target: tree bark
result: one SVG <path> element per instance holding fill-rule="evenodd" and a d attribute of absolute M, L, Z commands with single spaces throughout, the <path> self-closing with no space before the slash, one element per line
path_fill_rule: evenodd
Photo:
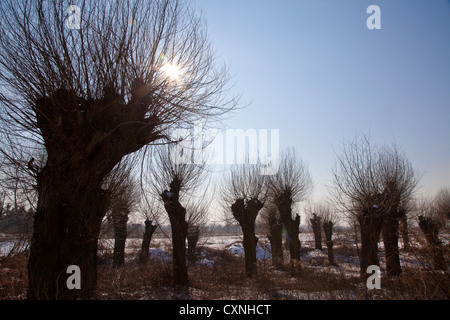
<path fill-rule="evenodd" d="M 336 265 L 334 258 L 334 254 L 333 249 L 334 242 L 332 240 L 333 226 L 333 222 L 329 221 L 323 223 L 323 227 L 326 239 L 326 241 L 328 256 L 329 264 L 332 265 Z"/>
<path fill-rule="evenodd" d="M 251 278 L 257 274 L 257 267 L 256 248 L 258 240 L 255 234 L 255 224 L 256 218 L 260 210 L 263 206 L 262 202 L 256 199 L 252 199 L 246 202 L 242 199 L 238 199 L 231 207 L 233 215 L 240 224 L 243 234 L 243 243 L 245 255 L 246 275 Z"/>
<path fill-rule="evenodd" d="M 386 261 L 386 271 L 388 276 L 400 276 L 402 270 L 400 263 L 398 242 L 399 238 L 398 234 L 399 228 L 399 221 L 397 212 L 396 208 L 389 213 L 385 216 L 383 227 L 383 240 L 385 249 Z"/>
<path fill-rule="evenodd" d="M 361 254 L 360 267 L 361 277 L 364 281 L 367 280 L 368 274 L 366 273 L 368 266 L 375 265 L 379 266 L 378 251 L 378 244 L 383 223 L 381 215 L 377 211 L 371 210 L 366 211 L 366 212 L 359 214 L 358 219 L 360 225 L 361 243 Z"/>
<path fill-rule="evenodd" d="M 285 192 L 278 196 L 277 196 L 275 200 L 280 213 L 280 217 L 287 232 L 287 239 L 291 260 L 300 260 L 300 250 L 301 244 L 299 238 L 299 234 L 300 216 L 297 214 L 293 220 L 292 215 L 292 207 L 291 209 L 292 201 L 290 192 Z"/>
<path fill-rule="evenodd" d="M 282 224 L 281 220 L 274 215 L 270 214 L 268 219 L 269 225 L 269 233 L 268 238 L 270 242 L 271 246 L 272 261 L 273 265 L 276 269 L 281 270 L 284 268 L 283 261 L 282 234 Z"/>
<path fill-rule="evenodd" d="M 119 268 L 124 265 L 125 251 L 125 247 L 127 235 L 127 229 L 128 213 L 123 211 L 113 211 L 112 214 L 114 233 L 115 243 L 114 241 L 113 264 L 113 268 Z"/>
<path fill-rule="evenodd" d="M 312 227 L 314 235 L 315 241 L 315 248 L 318 250 L 322 250 L 322 243 L 321 224 L 321 218 L 319 217 L 315 214 L 313 214 L 313 218 L 311 219 L 310 220 Z"/>
<path fill-rule="evenodd" d="M 172 234 L 173 260 L 173 278 L 175 290 L 181 293 L 187 294 L 189 285 L 186 261 L 186 249 L 187 223 L 185 220 L 186 210 L 179 201 L 179 195 L 182 183 L 175 178 L 170 185 L 170 191 L 165 190 L 161 195 L 167 214 L 168 213 L 171 226 Z"/>
<path fill-rule="evenodd" d="M 145 263 L 147 261 L 148 257 L 149 249 L 152 236 L 157 227 L 156 225 L 152 225 L 152 221 L 147 219 L 145 222 L 145 231 L 144 231 L 142 243 L 140 257 L 140 261 L 141 263 Z"/>
<path fill-rule="evenodd" d="M 97 277 L 97 242 L 102 219 L 105 214 L 108 203 L 108 194 L 100 188 L 100 182 L 95 186 L 95 179 L 82 179 L 83 174 L 74 169 L 75 174 L 56 174 L 46 166 L 38 176 L 38 203 L 34 223 L 34 231 L 28 264 L 28 276 L 29 282 L 28 299 L 85 299 L 90 297 L 95 288 Z M 77 265 L 81 271 L 81 289 L 68 290 L 66 283 L 68 276 L 66 272 L 69 265 Z M 77 188 L 70 184 L 77 178 L 84 182 L 82 187 Z"/>
<path fill-rule="evenodd" d="M 430 218 L 426 218 L 422 216 L 419 216 L 419 226 L 426 238 L 429 245 L 430 245 L 434 267 L 436 269 L 446 270 L 446 263 L 443 252 L 442 244 L 440 240 L 438 235 L 440 227 L 439 222 L 435 221 Z"/>

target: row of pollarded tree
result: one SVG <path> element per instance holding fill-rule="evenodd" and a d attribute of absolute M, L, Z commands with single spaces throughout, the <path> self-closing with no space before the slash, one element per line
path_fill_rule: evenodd
<path fill-rule="evenodd" d="M 333 227 L 339 219 L 338 218 L 337 214 L 333 213 L 333 210 L 329 204 L 324 203 L 320 203 L 313 206 L 306 208 L 306 212 L 314 235 L 315 245 L 315 249 L 322 250 L 322 228 L 325 235 L 326 244 L 327 248 L 329 265 L 336 265 L 334 257 L 333 247 L 334 243 L 332 239 L 333 233 Z"/>
<path fill-rule="evenodd" d="M 237 165 L 225 173 L 220 194 L 225 210 L 242 227 L 246 274 L 251 277 L 257 274 L 256 248 L 258 241 L 255 232 L 255 223 L 261 211 L 268 225 L 273 264 L 278 270 L 283 268 L 282 228 L 285 228 L 291 260 L 294 264 L 300 259 L 299 225 L 301 220 L 297 213 L 293 218 L 294 203 L 305 199 L 312 187 L 312 180 L 304 164 L 292 148 L 282 154 L 278 173 L 273 176 L 263 176 L 258 165 Z M 395 147 L 374 148 L 368 138 L 363 137 L 346 144 L 335 171 L 335 178 L 346 179 L 337 169 L 344 170 L 342 159 L 361 159 L 362 163 L 354 164 L 347 163 L 352 170 L 363 170 L 357 175 L 352 173 L 350 178 L 373 179 L 378 179 L 381 196 L 376 197 L 370 205 L 373 210 L 363 211 L 353 202 L 349 214 L 352 223 L 359 225 L 362 244 L 360 253 L 361 275 L 365 277 L 368 265 L 378 265 L 378 243 L 382 232 L 386 253 L 386 269 L 389 275 L 399 275 L 401 271 L 398 246 L 398 237 L 400 221 L 404 224 L 402 230 L 403 242 L 407 244 L 407 211 L 412 210 L 413 195 L 418 179 L 411 165 L 404 155 L 400 155 Z M 195 261 L 194 252 L 199 233 L 199 228 L 207 223 L 206 206 L 193 205 L 192 198 L 195 198 L 195 190 L 207 180 L 204 162 L 178 163 L 173 156 L 177 146 L 169 145 L 150 149 L 150 161 L 146 170 L 149 174 L 143 182 L 151 187 L 146 193 L 162 201 L 170 222 L 172 233 L 174 286 L 185 291 L 189 284 L 186 260 Z M 129 167 L 118 166 L 111 175 L 108 190 L 112 193 L 110 207 L 115 232 L 114 266 L 122 266 L 126 225 L 116 223 L 118 213 L 129 213 L 126 204 L 131 202 L 129 197 L 137 197 L 128 191 L 130 171 Z M 437 212 L 441 221 L 446 221 L 450 205 L 449 192 L 441 192 L 432 204 L 423 203 L 418 210 L 421 214 L 419 224 L 432 248 L 433 260 L 437 268 L 445 269 L 445 261 L 438 236 L 439 222 L 435 217 Z M 306 209 L 314 233 L 316 249 L 322 250 L 322 227 L 326 238 L 329 264 L 335 265 L 332 236 L 333 226 L 339 218 L 330 205 L 319 204 Z M 155 227 L 147 220 L 140 261 L 146 261 L 151 235 Z M 347 205 L 342 199 L 342 187 L 336 179 L 332 195 L 337 205 Z M 392 199 L 387 196 L 396 189 L 407 194 Z M 400 185 L 395 189 L 392 182 L 383 189 L 383 181 L 396 181 Z M 399 199 L 396 208 L 388 207 L 395 199 Z M 285 194 L 296 195 L 287 200 Z M 373 166 L 369 171 L 364 162 Z M 150 209 L 158 206 L 153 202 Z M 351 181 L 357 185 L 362 182 Z M 186 238 L 188 243 L 186 253 Z"/>
<path fill-rule="evenodd" d="M 187 1 L 177 0 L 77 1 L 81 9 L 80 29 L 66 28 L 67 4 L 66 0 L 2 0 L 0 4 L 2 30 L 0 36 L 0 148 L 2 175 L 7 167 L 13 168 L 14 179 L 34 196 L 28 197 L 34 208 L 34 227 L 28 264 L 28 299 L 70 299 L 89 298 L 96 286 L 98 240 L 101 224 L 110 206 L 110 193 L 105 185 L 109 175 L 126 156 L 138 152 L 150 144 L 171 143 L 170 134 L 176 128 L 189 126 L 198 119 L 215 120 L 236 107 L 238 99 L 226 97 L 229 80 L 227 69 L 217 67 L 212 49 L 208 40 L 204 21 L 196 14 Z M 289 180 L 298 180 L 287 171 L 285 177 L 279 175 L 269 183 L 273 199 L 289 235 L 291 258 L 299 259 L 298 216 L 292 217 L 292 203 L 303 197 L 307 189 L 289 187 Z M 394 206 L 385 206 L 397 191 L 387 186 L 381 194 L 379 188 L 369 188 L 356 197 L 346 194 L 345 178 L 341 190 L 351 209 L 360 219 L 362 227 L 378 222 L 374 204 L 385 210 Z M 185 182 L 173 177 L 159 193 L 170 218 L 182 234 L 187 226 L 178 218 L 185 214 L 181 190 Z M 66 285 L 66 270 L 71 264 L 81 267 L 81 290 L 69 290 Z M 255 199 L 242 198 L 233 208 L 236 213 L 256 204 Z M 165 71 L 178 68 L 176 74 L 183 75 L 183 79 L 176 79 Z M 113 217 L 119 229 L 124 226 L 124 217 Z"/>
<path fill-rule="evenodd" d="M 333 170 L 333 186 L 331 193 L 332 200 L 342 211 L 346 213 L 351 223 L 359 226 L 361 240 L 360 261 L 360 270 L 362 279 L 367 277 L 366 269 L 371 265 L 379 265 L 378 246 L 381 235 L 384 244 L 386 259 L 386 271 L 388 276 L 399 276 L 402 271 L 399 254 L 399 234 L 402 234 L 404 242 L 408 243 L 407 222 L 407 217 L 414 205 L 414 194 L 420 180 L 420 175 L 414 169 L 411 163 L 404 154 L 400 153 L 395 145 L 375 146 L 367 136 L 362 136 L 350 141 L 344 142 L 342 151 L 337 157 L 337 163 Z M 425 210 L 419 209 L 419 225 L 426 236 L 431 247 L 434 261 L 441 261 L 434 266 L 445 270 L 445 261 L 442 255 L 441 244 L 437 235 L 439 227 Z M 447 207 L 443 211 L 448 210 L 450 197 L 441 202 L 447 203 Z"/>
<path fill-rule="evenodd" d="M 313 183 L 311 176 L 306 166 L 296 154 L 295 149 L 289 149 L 283 153 L 279 162 L 279 168 L 276 174 L 269 176 L 261 175 L 261 167 L 257 165 L 238 165 L 229 170 L 222 184 L 221 196 L 223 201 L 225 212 L 229 212 L 239 223 L 242 229 L 245 255 L 246 273 L 250 278 L 257 273 L 256 247 L 258 240 L 255 234 L 255 222 L 259 213 L 265 205 L 267 209 L 266 218 L 269 225 L 269 239 L 271 246 L 273 263 L 278 268 L 282 268 L 283 261 L 282 238 L 282 228 L 286 229 L 286 234 L 290 256 L 293 264 L 300 259 L 300 245 L 299 234 L 300 216 L 297 212 L 293 216 L 294 203 L 304 200 L 311 192 Z"/>
<path fill-rule="evenodd" d="M 316 243 L 316 248 L 321 249 L 321 228 L 325 234 L 330 264 L 335 264 L 332 238 L 333 226 L 339 217 L 331 212 L 344 212 L 351 224 L 358 226 L 361 240 L 361 247 L 359 251 L 361 279 L 366 279 L 368 266 L 379 265 L 378 246 L 381 237 L 384 244 L 386 259 L 386 271 L 388 276 L 399 276 L 402 272 L 399 250 L 399 234 L 401 233 L 407 250 L 408 240 L 408 227 L 407 216 L 413 209 L 416 202 L 414 196 L 420 177 L 406 156 L 400 152 L 395 145 L 375 146 L 366 135 L 344 143 L 341 153 L 337 155 L 337 161 L 333 171 L 333 184 L 330 189 L 329 199 L 334 208 L 327 206 L 318 206 L 308 209 Z M 273 264 L 280 269 L 283 265 L 282 228 L 286 229 L 286 235 L 292 264 L 300 260 L 300 248 L 299 231 L 300 217 L 298 213 L 293 214 L 294 203 L 305 200 L 312 187 L 312 179 L 302 160 L 296 155 L 294 150 L 290 149 L 282 155 L 278 172 L 272 176 L 261 176 L 259 166 L 236 166 L 229 171 L 222 185 L 221 196 L 224 201 L 225 208 L 239 223 L 242 229 L 245 254 L 246 272 L 248 276 L 256 275 L 256 247 L 258 240 L 255 234 L 255 221 L 261 209 L 266 208 L 266 218 L 269 224 L 269 239 L 271 243 Z M 449 192 L 444 189 L 431 204 L 423 204 L 418 209 L 418 223 L 430 246 L 435 268 L 446 270 L 446 264 L 438 234 L 440 228 L 448 219 L 450 204 Z"/>
<path fill-rule="evenodd" d="M 143 178 L 144 186 L 144 199 L 148 202 L 149 198 L 159 199 L 162 203 L 168 217 L 171 228 L 173 275 L 174 287 L 178 293 L 187 294 L 189 283 L 186 258 L 193 263 L 195 259 L 195 248 L 201 230 L 206 224 L 207 220 L 208 196 L 196 194 L 200 186 L 208 185 L 208 177 L 205 170 L 205 162 L 189 163 L 180 162 L 174 154 L 177 149 L 174 145 L 163 145 L 156 147 L 152 147 L 147 151 L 152 155 L 145 160 L 146 169 Z M 146 255 L 148 251 L 142 251 L 142 255 Z M 189 245 L 186 251 L 186 239 Z M 149 202 L 154 206 L 156 202 Z"/>

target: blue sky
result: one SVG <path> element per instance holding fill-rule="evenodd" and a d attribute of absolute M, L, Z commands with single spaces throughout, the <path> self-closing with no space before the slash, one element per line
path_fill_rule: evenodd
<path fill-rule="evenodd" d="M 280 147 L 294 146 L 308 164 L 315 181 L 314 199 L 320 199 L 325 184 L 330 184 L 330 171 L 334 163 L 334 149 L 338 150 L 344 138 L 351 138 L 358 134 L 369 134 L 375 142 L 396 142 L 413 163 L 414 167 L 423 173 L 421 193 L 432 192 L 450 183 L 450 1 L 430 0 L 415 1 L 407 0 L 383 1 L 337 0 L 226 0 L 195 0 L 195 6 L 202 11 L 207 22 L 210 39 L 217 51 L 218 62 L 227 64 L 233 77 L 234 86 L 231 92 L 242 94 L 242 104 L 250 103 L 247 108 L 238 111 L 224 123 L 230 128 L 280 129 Z M 381 10 L 381 30 L 369 30 L 365 24 L 370 15 L 365 12 L 369 5 L 378 5 Z"/>

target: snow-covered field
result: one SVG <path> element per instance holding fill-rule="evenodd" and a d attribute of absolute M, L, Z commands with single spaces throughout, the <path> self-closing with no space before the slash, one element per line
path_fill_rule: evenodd
<path fill-rule="evenodd" d="M 331 272 L 345 273 L 349 276 L 359 276 L 359 261 L 357 255 L 355 242 L 348 233 L 338 233 L 333 235 L 335 255 L 335 259 L 339 266 L 339 268 L 328 266 L 323 262 L 328 260 L 327 251 L 325 245 L 322 250 L 315 250 L 314 245 L 314 235 L 310 232 L 305 232 L 299 234 L 302 250 L 301 260 L 313 268 L 315 267 L 323 269 L 325 267 Z M 197 245 L 197 252 L 199 259 L 197 263 L 201 265 L 212 266 L 215 262 L 209 258 L 207 253 L 208 249 L 217 250 L 219 251 L 224 250 L 234 255 L 242 257 L 245 255 L 241 235 L 219 235 L 217 236 L 208 236 L 200 238 Z M 154 258 L 164 262 L 171 263 L 172 259 L 170 239 L 161 237 L 158 238 L 154 237 L 151 242 L 149 253 L 150 258 Z M 0 257 L 6 257 L 13 249 L 16 253 L 23 250 L 27 247 L 27 243 L 23 240 L 2 237 L 0 240 Z M 266 236 L 260 234 L 257 249 L 257 259 L 262 261 L 271 259 L 271 251 L 270 244 Z M 132 238 L 127 240 L 126 245 L 126 252 L 127 260 L 135 259 L 140 250 L 141 244 L 141 239 Z M 417 257 L 400 250 L 400 259 L 402 267 L 418 267 Z M 99 253 L 112 252 L 114 244 L 114 239 L 99 239 Z M 384 251 L 383 242 L 379 241 L 379 252 L 381 271 L 383 274 L 384 256 Z M 444 247 L 449 241 L 448 237 L 442 238 Z M 411 246 L 420 246 L 420 244 L 411 240 Z M 288 253 L 285 249 L 285 258 L 288 259 Z M 401 240 L 400 242 L 400 249 L 403 247 Z"/>
<path fill-rule="evenodd" d="M 314 237 L 311 232 L 300 233 L 301 249 L 300 270 L 307 270 L 307 272 L 295 275 L 291 274 L 292 267 L 289 263 L 289 251 L 284 247 L 284 271 L 276 270 L 272 265 L 270 243 L 265 235 L 258 235 L 257 255 L 259 280 L 247 281 L 245 277 L 244 252 L 241 235 L 217 235 L 200 237 L 196 252 L 198 258 L 195 264 L 189 266 L 193 276 L 193 284 L 189 289 L 190 298 L 195 299 L 343 299 L 361 299 L 365 291 L 365 285 L 360 280 L 360 266 L 353 234 L 348 232 L 341 232 L 334 235 L 334 255 L 337 266 L 329 265 L 326 246 L 321 250 L 315 250 Z M 99 270 L 104 280 L 102 290 L 98 297 L 106 299 L 130 298 L 135 299 L 170 299 L 172 294 L 170 286 L 171 280 L 167 280 L 165 272 L 172 269 L 172 251 L 170 238 L 155 237 L 150 241 L 149 258 L 155 262 L 143 266 L 137 263 L 141 247 L 141 239 L 127 239 L 125 265 L 130 267 L 119 270 L 110 267 L 114 243 L 114 239 L 99 239 L 99 254 L 102 258 Z M 420 258 L 421 251 L 405 252 L 400 240 L 400 259 L 402 268 L 419 271 L 419 280 L 423 282 L 422 276 L 427 272 Z M 18 253 L 27 244 L 11 238 L 1 238 L 0 243 L 0 261 L 14 249 Z M 412 299 L 418 296 L 413 293 L 404 294 L 399 288 L 393 293 L 395 285 L 383 291 L 386 298 Z M 385 256 L 382 240 L 379 244 L 379 254 L 381 274 L 385 274 Z M 146 281 L 150 281 L 153 275 L 159 279 L 151 285 L 140 282 L 142 269 L 147 268 L 148 277 Z M 0 265 L 0 271 L 9 274 L 13 272 L 9 266 L 2 268 Z M 421 244 L 411 238 L 411 245 L 420 250 Z M 426 293 L 430 292 L 429 284 L 425 282 Z M 445 246 L 448 242 L 448 237 L 442 241 Z M 124 273 L 129 272 L 131 276 L 125 278 Z M 126 285 L 129 280 L 132 284 Z"/>
<path fill-rule="evenodd" d="M 359 276 L 359 261 L 357 255 L 355 241 L 346 233 L 338 233 L 333 236 L 335 255 L 335 259 L 339 266 L 339 268 L 328 266 L 323 262 L 328 260 L 327 251 L 325 245 L 322 250 L 315 250 L 314 245 L 314 237 L 311 231 L 299 234 L 302 250 L 301 260 L 312 268 L 316 267 L 322 269 L 325 267 L 331 272 L 345 273 L 349 276 Z M 236 235 L 220 235 L 218 236 L 211 236 L 201 237 L 197 245 L 198 262 L 197 263 L 201 265 L 212 266 L 215 262 L 208 257 L 207 249 L 217 250 L 219 251 L 224 250 L 234 255 L 242 257 L 245 255 L 242 240 L 242 236 Z M 154 258 L 164 262 L 171 263 L 172 259 L 170 238 L 152 238 L 149 253 L 150 258 Z M 0 238 L 0 257 L 6 257 L 13 249 L 16 253 L 23 250 L 27 247 L 27 243 L 22 240 L 11 238 Z M 257 259 L 262 261 L 271 259 L 271 251 L 270 244 L 266 236 L 260 234 L 257 249 Z M 126 252 L 127 260 L 135 259 L 140 250 L 141 244 L 141 239 L 132 238 L 127 240 L 126 245 Z M 402 267 L 419 267 L 419 263 L 416 256 L 401 250 L 400 253 L 400 260 Z M 99 239 L 99 253 L 112 252 L 114 244 L 113 239 Z M 384 256 L 384 252 L 383 241 L 379 242 L 379 255 L 382 275 L 383 274 Z M 442 238 L 444 247 L 449 241 L 448 237 Z M 420 246 L 420 244 L 411 240 L 411 246 Z M 286 259 L 288 259 L 288 253 L 285 249 Z M 400 249 L 403 247 L 401 240 L 400 242 Z M 340 248 L 343 254 L 340 254 Z"/>
<path fill-rule="evenodd" d="M 335 254 L 335 259 L 340 267 L 331 266 L 327 266 L 328 257 L 325 245 L 322 250 L 314 250 L 314 237 L 312 233 L 301 233 L 299 236 L 301 242 L 302 252 L 301 259 L 303 263 L 318 270 L 323 270 L 324 268 L 331 273 L 341 274 L 345 274 L 351 277 L 355 277 L 359 276 L 359 261 L 356 255 L 356 247 L 353 242 L 346 240 L 346 235 L 337 234 L 335 237 L 335 249 L 343 246 L 347 246 L 351 255 L 345 255 Z M 245 253 L 243 247 L 242 236 L 228 235 L 223 235 L 219 236 L 211 236 L 200 238 L 196 250 L 198 257 L 197 265 L 213 266 L 215 262 L 208 254 L 208 249 L 220 251 L 226 251 L 238 257 L 244 257 Z M 170 239 L 164 238 L 152 239 L 149 252 L 149 257 L 171 265 L 172 259 Z M 260 261 L 271 261 L 271 249 L 270 244 L 266 236 L 260 234 L 257 246 L 257 259 Z M 141 239 L 127 239 L 126 247 L 127 261 L 135 259 L 140 251 Z M 106 252 L 113 250 L 114 241 L 110 239 L 102 239 L 100 247 Z M 289 261 L 289 253 L 285 247 L 285 261 Z"/>

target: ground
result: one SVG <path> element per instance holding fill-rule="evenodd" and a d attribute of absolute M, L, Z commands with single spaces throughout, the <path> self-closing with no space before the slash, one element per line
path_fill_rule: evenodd
<path fill-rule="evenodd" d="M 103 300 L 118 299 L 194 299 L 198 300 L 211 299 L 250 299 L 254 300 L 277 299 L 330 299 L 334 300 L 377 299 L 450 299 L 450 270 L 443 271 L 433 270 L 429 253 L 418 230 L 412 230 L 412 249 L 407 253 L 400 245 L 402 277 L 391 279 L 386 276 L 383 269 L 385 265 L 382 242 L 380 244 L 381 290 L 367 290 L 366 284 L 361 282 L 356 244 L 350 231 L 337 233 L 334 237 L 336 266 L 328 265 L 326 246 L 323 250 L 315 250 L 313 234 L 308 232 L 300 234 L 302 246 L 300 265 L 289 264 L 289 253 L 285 251 L 285 270 L 276 270 L 272 265 L 270 254 L 270 246 L 266 238 L 261 234 L 258 249 L 258 275 L 251 279 L 246 278 L 241 235 L 223 235 L 207 236 L 200 239 L 197 249 L 197 263 L 189 265 L 189 294 L 180 296 L 172 290 L 172 272 L 170 240 L 162 237 L 152 239 L 148 262 L 144 264 L 139 263 L 140 239 L 127 239 L 127 246 L 125 267 L 118 269 L 112 268 L 112 240 L 101 239 L 99 246 L 98 288 L 93 299 Z M 26 271 L 27 251 L 8 256 L 2 256 L 0 263 L 0 299 L 26 299 L 27 276 Z M 444 250 L 448 262 L 450 246 L 448 239 L 444 237 Z M 2 245 L 0 253 L 11 249 L 14 241 Z"/>

